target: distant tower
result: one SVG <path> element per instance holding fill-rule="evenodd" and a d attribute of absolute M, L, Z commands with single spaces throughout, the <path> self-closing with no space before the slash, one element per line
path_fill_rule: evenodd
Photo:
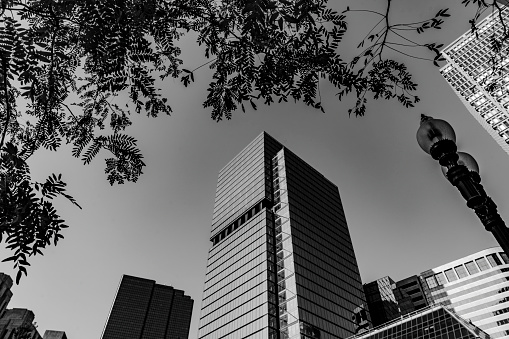
<path fill-rule="evenodd" d="M 66 333 L 63 331 L 46 330 L 44 334 L 43 339 L 67 339 Z"/>
<path fill-rule="evenodd" d="M 156 284 L 155 281 L 131 276 L 123 275 L 101 339 L 188 339 L 192 312 L 193 300 L 182 291 L 169 286 Z"/>
<path fill-rule="evenodd" d="M 48 331 L 44 332 L 44 336 L 43 339 L 67 339 L 67 336 L 66 336 L 64 331 L 56 331 L 46 330 Z"/>
<path fill-rule="evenodd" d="M 501 73 L 493 75 L 489 62 L 492 55 L 490 47 L 491 36 L 502 37 L 504 28 L 499 19 L 499 12 L 495 11 L 477 24 L 479 38 L 469 32 L 464 34 L 449 45 L 442 52 L 447 62 L 439 71 L 472 115 L 488 132 L 505 151 L 509 154 L 509 55 L 506 48 L 499 54 L 502 56 Z M 509 8 L 502 5 L 503 9 L 501 14 L 506 24 L 509 22 Z M 491 81 L 496 81 L 500 86 L 492 93 L 487 88 L 487 84 Z M 501 3 L 507 3 L 507 1 L 497 1 Z"/>
<path fill-rule="evenodd" d="M 366 312 L 354 312 L 361 305 L 366 304 L 354 251 L 337 186 L 269 135 L 263 132 L 228 163 L 219 173 L 210 238 L 211 242 L 207 266 L 198 338 L 203 339 L 236 338 L 255 339 L 316 338 L 325 339 L 345 338 L 355 333 L 359 325 L 365 328 Z M 352 318 L 352 312 L 359 315 L 358 320 Z"/>

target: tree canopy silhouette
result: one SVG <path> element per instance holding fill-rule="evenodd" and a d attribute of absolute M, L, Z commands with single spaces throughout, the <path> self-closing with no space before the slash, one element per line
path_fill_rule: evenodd
<path fill-rule="evenodd" d="M 444 8 L 427 20 L 414 23 L 395 23 L 390 20 L 391 0 L 386 0 L 386 13 L 346 7 L 342 13 L 328 8 L 326 0 L 23 0 L 2 0 L 0 4 L 0 151 L 0 241 L 4 241 L 14 254 L 3 261 L 12 261 L 18 270 L 17 283 L 29 264 L 27 257 L 42 253 L 42 249 L 62 238 L 61 230 L 67 226 L 53 207 L 53 197 L 62 196 L 79 207 L 75 199 L 67 193 L 61 175 L 51 174 L 44 183 L 31 180 L 28 158 L 42 148 L 57 151 L 62 143 L 73 144 L 72 155 L 89 164 L 101 150 L 108 152 L 105 171 L 110 184 L 137 181 L 145 165 L 136 140 L 126 133 L 132 111 L 153 117 L 172 112 L 170 104 L 157 87 L 157 79 L 178 78 L 186 88 L 195 81 L 199 67 L 208 66 L 214 72 L 203 104 L 214 120 L 231 119 L 235 110 L 294 99 L 321 111 L 320 81 L 327 81 L 337 88 L 339 100 L 351 93 L 358 98 L 349 114 L 364 116 L 368 93 L 374 98 L 395 99 L 408 108 L 420 99 L 414 94 L 417 86 L 404 64 L 384 57 L 386 49 L 398 51 L 402 38 L 408 46 L 423 48 L 427 58 L 437 65 L 441 61 L 440 44 L 419 44 L 405 37 L 405 30 L 419 33 L 440 28 L 449 13 Z M 343 60 L 340 45 L 347 30 L 347 15 L 356 11 L 377 14 L 381 19 L 357 46 L 359 53 L 351 60 Z M 183 68 L 178 40 L 190 33 L 197 34 L 196 43 L 204 48 L 205 63 L 192 70 Z M 473 4 L 477 10 L 499 7 L 496 2 L 488 3 L 483 0 L 462 0 L 465 5 Z M 113 98 L 126 93 L 130 101 L 123 106 L 112 103 Z M 504 47 L 507 34 L 499 40 Z"/>

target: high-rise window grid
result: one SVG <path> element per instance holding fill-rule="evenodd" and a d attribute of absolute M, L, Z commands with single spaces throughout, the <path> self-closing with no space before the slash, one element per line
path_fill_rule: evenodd
<path fill-rule="evenodd" d="M 189 334 L 193 301 L 189 296 L 184 295 L 183 291 L 177 290 L 170 286 L 156 284 L 155 281 L 132 276 L 124 275 L 121 280 L 110 314 L 102 335 L 102 339 L 151 339 L 155 338 L 168 339 L 187 339 Z"/>
<path fill-rule="evenodd" d="M 262 133 L 221 170 L 219 175 L 211 234 L 211 240 L 198 337 L 202 339 L 234 338 L 265 339 L 282 339 L 299 337 L 329 339 L 348 336 L 353 333 L 355 326 L 351 319 L 351 312 L 365 302 L 357 266 L 337 187 L 266 133 Z"/>
<path fill-rule="evenodd" d="M 440 69 L 441 73 L 454 90 L 470 112 L 505 151 L 509 154 L 509 76 L 507 76 L 509 57 L 505 52 L 497 53 L 500 58 L 498 66 L 503 70 L 499 75 L 493 73 L 490 60 L 494 60 L 490 45 L 492 36 L 502 37 L 504 31 L 496 11 L 477 24 L 479 39 L 468 31 L 442 51 L 447 61 L 446 65 Z M 504 6 L 500 15 L 507 21 L 509 17 L 509 10 Z M 495 90 L 488 89 L 487 85 L 493 81 L 499 85 Z"/>

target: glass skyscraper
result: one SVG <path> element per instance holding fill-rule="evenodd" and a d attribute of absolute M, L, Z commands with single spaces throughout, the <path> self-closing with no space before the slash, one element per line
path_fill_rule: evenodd
<path fill-rule="evenodd" d="M 193 300 L 182 291 L 169 286 L 156 284 L 155 281 L 137 277 L 123 275 L 107 322 L 103 332 L 102 339 L 188 339 L 193 304 Z"/>
<path fill-rule="evenodd" d="M 289 338 L 347 338 L 355 332 L 355 323 L 351 320 L 354 309 L 366 303 L 355 256 L 337 186 L 332 183 L 264 131 L 225 166 L 219 173 L 210 238 L 212 244 L 209 252 L 202 304 L 198 338 L 203 339 L 230 338 L 270 339 Z"/>
<path fill-rule="evenodd" d="M 440 72 L 469 111 L 473 116 L 508 154 L 509 152 L 509 55 L 504 47 L 499 54 L 501 71 L 497 73 L 493 72 L 490 60 L 496 56 L 491 50 L 492 37 L 502 37 L 505 29 L 499 18 L 499 12 L 495 11 L 477 24 L 478 30 L 478 38 L 469 31 L 461 36 L 444 49 L 442 53 L 447 62 L 440 70 Z M 501 5 L 502 9 L 501 15 L 505 22 L 509 21 L 509 8 Z M 488 89 L 490 82 L 496 82 L 499 86 L 493 90 Z M 505 4 L 507 1 L 498 1 Z"/>

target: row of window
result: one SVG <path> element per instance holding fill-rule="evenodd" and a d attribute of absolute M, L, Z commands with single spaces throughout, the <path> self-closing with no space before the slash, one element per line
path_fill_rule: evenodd
<path fill-rule="evenodd" d="M 442 285 L 479 273 L 480 271 L 484 271 L 503 264 L 497 254 L 493 253 L 488 255 L 485 257 L 481 257 L 455 267 L 425 278 L 426 283 L 430 289 Z M 500 255 L 505 264 L 509 264 L 509 257 L 502 251 Z"/>

